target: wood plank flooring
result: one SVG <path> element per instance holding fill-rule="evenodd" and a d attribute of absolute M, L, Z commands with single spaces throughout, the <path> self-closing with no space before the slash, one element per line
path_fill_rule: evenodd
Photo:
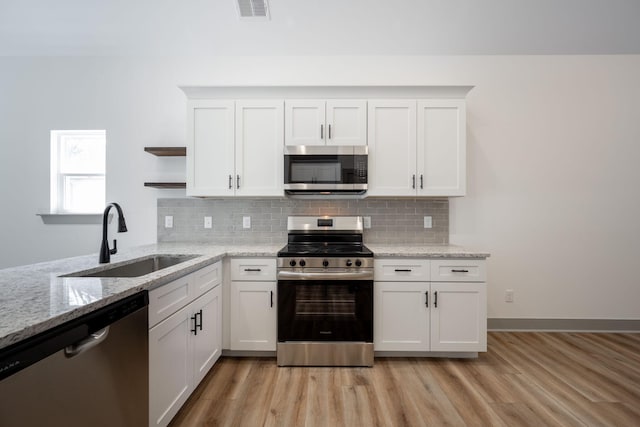
<path fill-rule="evenodd" d="M 492 332 L 488 336 L 488 350 L 476 359 L 394 358 L 378 358 L 373 368 L 278 368 L 273 358 L 221 358 L 172 422 L 171 427 L 199 426 L 510 426 L 640 426 L 640 334 Z"/>

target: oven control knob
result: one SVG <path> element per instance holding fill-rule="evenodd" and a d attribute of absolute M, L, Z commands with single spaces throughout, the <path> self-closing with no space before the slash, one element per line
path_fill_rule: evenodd
<path fill-rule="evenodd" d="M 299 262 L 299 264 L 302 268 L 303 267 L 306 265 L 306 261 L 303 259 L 302 258 Z"/>
<path fill-rule="evenodd" d="M 324 267 L 328 267 L 329 263 L 329 261 L 325 259 L 326 260 L 323 260 L 322 264 Z"/>
<path fill-rule="evenodd" d="M 349 267 L 351 267 L 353 263 L 352 262 L 351 260 L 347 260 L 346 262 L 346 266 Z"/>
<path fill-rule="evenodd" d="M 291 267 L 294 267 L 296 265 L 296 261 L 294 260 L 290 260 L 289 264 L 290 264 Z"/>
<path fill-rule="evenodd" d="M 360 260 L 356 260 L 355 263 L 356 266 L 359 267 L 362 265 L 362 261 Z"/>

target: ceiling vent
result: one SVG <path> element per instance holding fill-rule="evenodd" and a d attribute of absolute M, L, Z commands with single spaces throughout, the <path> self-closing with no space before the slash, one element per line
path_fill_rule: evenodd
<path fill-rule="evenodd" d="M 238 12 L 241 19 L 258 19 L 269 20 L 268 0 L 236 0 Z"/>

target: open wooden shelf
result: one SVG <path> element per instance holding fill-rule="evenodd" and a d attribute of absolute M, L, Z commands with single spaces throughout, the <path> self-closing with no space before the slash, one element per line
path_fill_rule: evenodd
<path fill-rule="evenodd" d="M 144 147 L 144 150 L 149 153 L 158 156 L 186 156 L 186 147 Z"/>
<path fill-rule="evenodd" d="M 150 187 L 162 189 L 185 189 L 186 187 L 186 182 L 145 182 L 144 185 L 146 187 Z"/>

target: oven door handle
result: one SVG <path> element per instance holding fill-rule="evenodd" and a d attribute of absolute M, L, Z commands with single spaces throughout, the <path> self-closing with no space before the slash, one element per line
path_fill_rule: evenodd
<path fill-rule="evenodd" d="M 371 272 L 317 272 L 303 272 L 279 271 L 277 274 L 277 280 L 373 280 L 373 273 Z"/>

